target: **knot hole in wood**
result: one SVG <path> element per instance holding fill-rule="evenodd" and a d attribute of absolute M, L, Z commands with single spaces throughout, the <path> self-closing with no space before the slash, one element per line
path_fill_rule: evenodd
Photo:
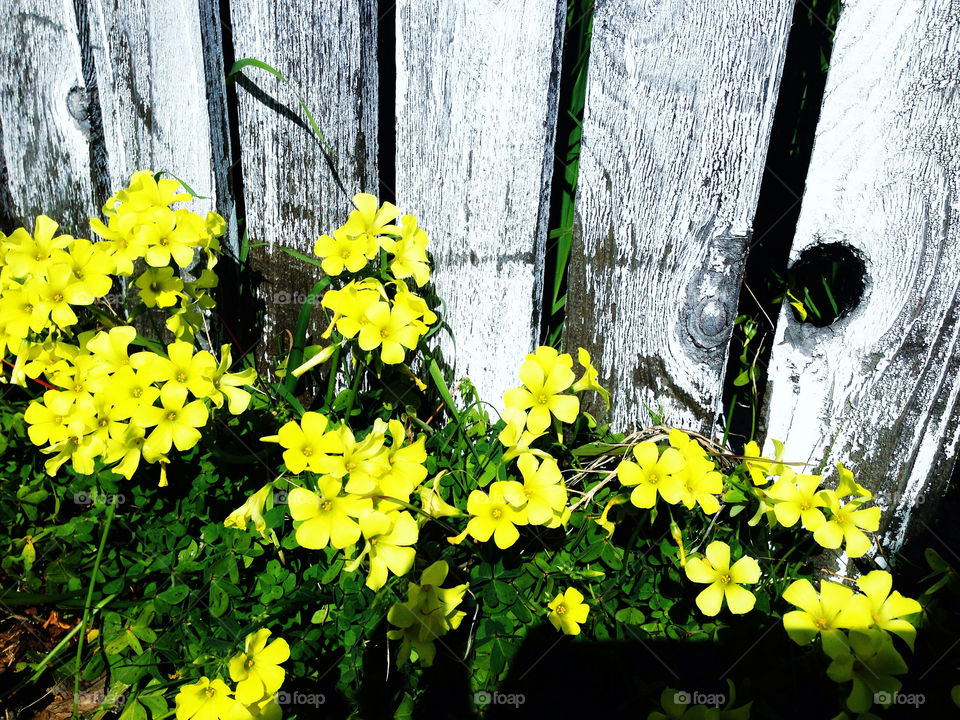
<path fill-rule="evenodd" d="M 788 270 L 788 286 L 795 297 L 804 303 L 808 313 L 805 322 L 818 327 L 825 327 L 846 316 L 859 305 L 867 284 L 866 265 L 862 253 L 848 244 L 834 242 L 815 245 L 804 249 L 797 260 Z"/>

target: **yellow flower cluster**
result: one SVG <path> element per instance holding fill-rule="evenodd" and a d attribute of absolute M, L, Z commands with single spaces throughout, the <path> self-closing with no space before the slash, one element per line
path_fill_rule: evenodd
<path fill-rule="evenodd" d="M 323 235 L 315 242 L 314 253 L 322 259 L 321 268 L 332 277 L 363 271 L 384 252 L 391 257 L 385 261 L 388 277 L 384 283 L 374 276 L 352 279 L 338 289 L 327 290 L 321 301 L 321 306 L 333 313 L 333 319 L 322 337 L 329 340 L 334 329 L 343 337 L 341 341 L 325 348 L 311 347 L 312 357 L 292 372 L 297 376 L 327 360 L 337 346 L 349 340 L 355 340 L 362 351 L 369 352 L 380 348 L 380 359 L 385 364 L 403 364 L 407 351 L 416 348 L 420 339 L 438 319 L 424 299 L 410 290 L 406 280 L 411 277 L 419 288 L 430 280 L 430 267 L 426 249 L 429 241 L 413 215 L 403 215 L 399 226 L 391 223 L 401 214 L 390 202 L 380 205 L 373 195 L 361 193 L 353 197 L 355 207 L 344 224 L 330 235 Z"/>
<path fill-rule="evenodd" d="M 177 341 L 169 345 L 165 356 L 146 349 L 130 354 L 129 346 L 138 334 L 132 326 L 118 326 L 106 331 L 80 333 L 77 345 L 52 340 L 33 346 L 23 370 L 30 378 L 43 374 L 54 387 L 43 394 L 42 402 L 31 402 L 24 415 L 31 441 L 52 457 L 45 462 L 46 471 L 52 476 L 68 459 L 77 473 L 92 474 L 97 457 L 129 480 L 139 465 L 141 457 L 150 463 L 165 463 L 173 445 L 182 452 L 194 446 L 200 437 L 199 428 L 205 425 L 210 414 L 204 399 L 221 408 L 226 401 L 231 413 L 238 414 L 246 409 L 251 395 L 240 387 L 253 381 L 255 374 L 253 368 L 240 373 L 227 373 L 231 363 L 229 344 L 222 347 L 220 364 L 206 351 L 195 352 L 191 343 Z"/>
<path fill-rule="evenodd" d="M 507 391 L 504 396 L 505 409 L 502 415 L 505 425 L 497 437 L 505 448 L 503 461 L 516 460 L 521 480 L 505 480 L 492 483 L 488 491 L 473 490 L 467 500 L 467 511 L 471 517 L 462 534 L 447 539 L 453 544 L 460 543 L 468 535 L 481 543 L 492 539 L 501 550 L 512 546 L 520 536 L 516 526 L 533 525 L 555 528 L 565 524 L 571 512 L 567 506 L 568 493 L 556 460 L 546 452 L 531 446 L 550 426 L 552 417 L 563 423 L 573 423 L 581 412 L 578 398 L 565 392 L 569 389 L 576 391 L 589 390 L 605 393 L 596 381 L 597 374 L 586 351 L 580 348 L 579 359 L 584 371 L 583 376 L 575 385 L 571 356 L 548 346 L 540 346 L 534 353 L 528 354 L 519 371 L 522 386 Z"/>
<path fill-rule="evenodd" d="M 102 207 L 108 224 L 94 218 L 90 222 L 94 233 L 104 239 L 94 247 L 100 247 L 112 258 L 115 275 L 133 276 L 136 263 L 142 259 L 147 266 L 132 284 L 139 290 L 139 298 L 147 308 L 166 308 L 170 314 L 165 325 L 178 340 L 191 341 L 203 325 L 202 312 L 216 306 L 208 291 L 217 285 L 218 279 L 213 271 L 220 249 L 219 237 L 226 232 L 226 221 L 215 212 L 208 212 L 205 218 L 187 209 L 170 207 L 175 203 L 193 199 L 189 193 L 180 192 L 180 182 L 170 179 L 156 180 L 152 171 L 144 170 L 133 174 L 128 187 L 115 194 Z M 205 254 L 206 266 L 195 280 L 183 280 L 177 272 L 193 264 L 197 250 Z"/>
<path fill-rule="evenodd" d="M 313 488 L 297 487 L 288 494 L 290 514 L 297 523 L 295 537 L 302 548 L 321 549 L 329 545 L 338 549 L 346 549 L 363 539 L 363 550 L 345 567 L 349 571 L 356 569 L 364 557 L 368 564 L 367 586 L 376 591 L 386 583 L 389 574 L 405 575 L 413 565 L 419 530 L 416 520 L 405 508 L 411 508 L 410 497 L 426 477 L 425 436 L 408 443 L 405 428 L 398 420 L 376 421 L 371 432 L 359 441 L 347 425 L 332 426 L 325 415 L 307 411 L 300 421 L 287 422 L 275 436 L 263 437 L 263 441 L 279 443 L 284 449 L 283 458 L 288 470 L 296 475 L 305 471 L 318 475 Z"/>
<path fill-rule="evenodd" d="M 781 462 L 763 458 L 746 461 L 747 468 L 757 486 L 753 490 L 761 505 L 751 523 L 755 525 L 764 514 L 771 526 L 778 524 L 791 528 L 799 521 L 804 529 L 813 533 L 815 542 L 828 549 L 837 549 L 844 545 L 847 556 L 853 558 L 863 556 L 871 547 L 871 539 L 863 532 L 877 532 L 882 512 L 879 507 L 862 508 L 873 499 L 872 493 L 856 482 L 851 471 L 838 462 L 838 480 L 836 489 L 819 489 L 823 480 L 822 476 L 813 474 L 799 474 Z M 778 478 L 767 488 L 758 485 L 768 483 L 775 474 Z M 751 457 L 758 457 L 758 452 Z"/>
<path fill-rule="evenodd" d="M 468 587 L 467 583 L 449 588 L 442 588 L 449 569 L 445 561 L 439 560 L 424 570 L 418 583 L 408 582 L 408 593 L 406 602 L 393 604 L 388 612 L 387 621 L 398 629 L 388 630 L 387 638 L 403 640 L 398 655 L 398 666 L 403 666 L 411 657 L 411 650 L 416 652 L 416 659 L 424 666 L 431 665 L 436 653 L 434 640 L 459 626 L 466 612 L 456 610 L 462 601 Z"/>
<path fill-rule="evenodd" d="M 218 283 L 213 269 L 225 225 L 222 217 L 210 212 L 205 220 L 189 210 L 171 208 L 173 203 L 191 199 L 176 180 L 155 179 L 150 171 L 135 172 L 128 187 L 111 197 L 103 209 L 109 224 L 91 218 L 91 227 L 104 240 L 97 242 L 57 234 L 58 224 L 44 215 L 37 218 L 33 234 L 20 227 L 8 237 L 0 235 L 0 356 L 13 368 L 10 381 L 24 386 L 29 378 L 49 388 L 41 400 L 30 404 L 25 414 L 30 440 L 52 456 L 44 465 L 51 476 L 68 460 L 79 474 L 93 473 L 97 457 L 129 479 L 143 459 L 164 463 L 173 444 L 182 451 L 195 445 L 209 412 L 200 399 L 208 399 L 218 408 L 228 401 L 231 413 L 243 412 L 251 397 L 240 387 L 252 381 L 255 372 L 230 373 L 229 347 L 224 347 L 219 365 L 209 352 L 194 352 L 193 337 L 203 320 L 200 311 L 214 307 L 207 291 Z M 138 331 L 125 323 L 107 297 L 113 285 L 113 276 L 129 276 L 141 260 L 148 266 L 134 283 L 145 306 L 173 308 L 167 326 L 179 340 L 168 347 L 166 355 L 148 350 L 129 353 Z M 171 262 L 183 267 L 191 263 L 198 248 L 207 254 L 207 266 L 196 280 L 186 281 L 175 275 Z M 77 311 L 101 301 L 105 308 L 91 308 L 89 318 L 109 317 L 109 329 L 81 331 Z"/>
<path fill-rule="evenodd" d="M 202 676 L 197 682 L 181 687 L 175 699 L 177 720 L 280 720 L 282 712 L 274 697 L 285 679 L 285 670 L 279 666 L 290 657 L 289 645 L 280 637 L 267 644 L 271 631 L 263 627 L 246 637 L 244 649 L 228 661 L 230 678 L 237 683 L 235 692 L 219 677 L 212 680 Z"/>
<path fill-rule="evenodd" d="M 906 663 L 893 644 L 892 635 L 899 636 L 912 651 L 916 634 L 915 619 L 922 610 L 921 604 L 892 590 L 892 576 L 887 571 L 875 570 L 856 580 L 860 593 L 842 584 L 821 580 L 819 595 L 808 579 L 797 580 L 788 587 L 782 597 L 799 609 L 785 613 L 782 621 L 788 634 L 798 645 L 807 645 L 819 636 L 825 653 L 831 660 L 826 674 L 836 682 L 852 682 L 851 692 L 847 699 L 847 708 L 858 713 L 866 713 L 878 698 L 895 696 L 902 684 L 894 676 L 907 672 Z"/>
<path fill-rule="evenodd" d="M 706 515 L 718 512 L 720 505 L 717 497 L 723 490 L 723 479 L 714 462 L 699 443 L 681 430 L 673 428 L 669 433 L 669 446 L 661 452 L 656 443 L 647 441 L 636 445 L 632 451 L 635 461 L 623 460 L 617 468 L 617 475 L 622 485 L 633 488 L 630 498 L 633 505 L 639 508 L 652 508 L 656 503 L 658 495 L 670 505 L 681 503 L 689 510 L 698 504 Z"/>

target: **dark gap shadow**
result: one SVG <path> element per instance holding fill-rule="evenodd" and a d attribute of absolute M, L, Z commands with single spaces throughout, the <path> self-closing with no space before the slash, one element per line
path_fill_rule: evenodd
<path fill-rule="evenodd" d="M 833 2 L 795 4 L 782 79 L 775 112 L 768 151 L 738 305 L 738 314 L 759 318 L 757 336 L 747 346 L 749 362 L 756 358 L 757 398 L 749 398 L 750 386 L 736 387 L 733 383 L 743 368 L 740 358 L 744 350 L 744 331 L 737 325 L 732 337 L 723 395 L 723 411 L 728 414 L 736 393 L 736 402 L 728 426 L 730 444 L 735 452 L 741 452 L 744 443 L 759 433 L 759 414 L 765 392 L 766 376 L 774 328 L 780 308 L 772 301 L 782 293 L 788 258 L 799 214 L 826 82 L 825 65 L 829 64 L 833 39 L 830 12 Z M 763 345 L 757 356 L 757 347 Z"/>
<path fill-rule="evenodd" d="M 573 204 L 578 174 L 579 152 L 584 105 L 585 83 L 589 57 L 590 34 L 594 5 L 593 0 L 574 0 L 568 7 L 559 79 L 556 135 L 547 227 L 544 264 L 541 324 L 539 335 L 540 344 L 559 345 L 565 316 L 564 305 L 560 302 L 567 293 L 567 268 L 573 221 Z M 554 305 L 554 289 L 558 270 L 561 274 L 556 293 L 558 302 Z M 550 237 L 554 230 L 564 234 L 560 237 Z"/>
<path fill-rule="evenodd" d="M 380 201 L 396 203 L 396 7 L 396 3 L 391 0 L 378 0 L 377 6 L 378 117 L 378 145 L 379 151 L 378 164 Z"/>

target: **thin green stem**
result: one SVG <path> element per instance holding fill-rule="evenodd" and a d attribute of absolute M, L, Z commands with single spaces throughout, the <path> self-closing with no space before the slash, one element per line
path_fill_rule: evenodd
<path fill-rule="evenodd" d="M 79 691 L 83 643 L 88 622 L 95 584 L 110 528 L 116 509 L 116 502 L 110 502 L 107 508 L 105 523 L 90 579 L 88 590 L 84 606 L 84 610 L 80 625 L 80 631 L 76 657 L 73 717 L 78 719 Z"/>

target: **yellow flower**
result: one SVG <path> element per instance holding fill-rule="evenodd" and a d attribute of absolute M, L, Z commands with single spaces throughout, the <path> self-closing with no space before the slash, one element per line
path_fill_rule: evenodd
<path fill-rule="evenodd" d="M 765 485 L 769 480 L 770 476 L 775 476 L 781 474 L 785 467 L 782 463 L 782 455 L 785 447 L 781 441 L 773 440 L 776 452 L 774 460 L 760 455 L 759 447 L 755 441 L 748 442 L 744 447 L 745 464 L 749 474 L 755 485 Z"/>
<path fill-rule="evenodd" d="M 548 457 L 539 464 L 532 455 L 523 455 L 518 460 L 518 466 L 523 478 L 523 491 L 526 498 L 526 507 L 527 521 L 532 525 L 545 525 L 549 527 L 556 527 L 560 525 L 561 516 L 567 500 L 567 490 L 556 461 Z"/>
<path fill-rule="evenodd" d="M 555 349 L 542 347 L 534 354 L 530 354 L 521 366 L 519 373 L 523 386 L 508 390 L 504 396 L 505 407 L 528 410 L 527 426 L 532 433 L 543 433 L 550 425 L 551 414 L 562 422 L 571 423 L 575 421 L 579 411 L 579 400 L 574 396 L 561 394 L 573 384 L 575 376 L 568 366 L 557 358 Z"/>
<path fill-rule="evenodd" d="M 128 346 L 136 338 L 137 332 L 133 326 L 116 326 L 105 332 L 101 331 L 87 342 L 86 348 L 106 369 L 111 374 L 125 367 L 129 367 L 131 362 L 128 352 Z"/>
<path fill-rule="evenodd" d="M 265 485 L 257 492 L 249 496 L 243 505 L 230 513 L 224 522 L 224 526 L 245 530 L 248 522 L 252 521 L 257 531 L 263 534 L 266 529 L 266 524 L 262 513 L 273 486 Z"/>
<path fill-rule="evenodd" d="M 425 445 L 426 437 L 421 435 L 413 444 L 404 445 L 406 434 L 402 424 L 397 420 L 391 419 L 388 424 L 389 433 L 393 440 L 393 444 L 384 448 L 383 457 L 387 464 L 387 471 L 377 479 L 378 492 L 383 495 L 406 500 L 414 490 L 427 477 L 427 470 L 423 463 L 427 460 Z"/>
<path fill-rule="evenodd" d="M 25 228 L 17 228 L 6 240 L 7 252 L 4 259 L 10 277 L 21 278 L 31 275 L 42 275 L 50 262 L 65 262 L 68 258 L 64 250 L 74 239 L 68 235 L 55 235 L 59 225 L 50 218 L 44 215 L 36 216 L 34 234 L 30 235 Z"/>
<path fill-rule="evenodd" d="M 116 434 L 112 436 L 107 445 L 104 460 L 108 465 L 114 462 L 118 463 L 111 469 L 121 475 L 129 480 L 137 470 L 142 454 L 143 445 L 145 440 L 145 429 L 133 423 L 129 423 L 116 428 Z M 150 462 L 157 458 L 150 458 Z"/>
<path fill-rule="evenodd" d="M 296 488 L 289 493 L 288 502 L 292 518 L 296 521 L 301 521 L 295 532 L 295 537 L 300 546 L 310 549 L 321 549 L 330 544 L 339 550 L 355 543 L 361 537 L 361 528 L 354 519 L 362 515 L 372 508 L 372 500 L 351 495 L 341 495 L 341 481 L 331 477 L 323 477 L 317 482 L 319 495 L 302 488 Z"/>
<path fill-rule="evenodd" d="M 231 349 L 229 343 L 221 346 L 221 360 L 211 376 L 211 381 L 214 389 L 208 396 L 217 408 L 221 408 L 226 397 L 230 414 L 239 415 L 246 410 L 251 399 L 251 394 L 242 388 L 247 385 L 251 385 L 257 377 L 256 370 L 251 367 L 236 373 L 227 372 L 232 365 Z"/>
<path fill-rule="evenodd" d="M 875 570 L 857 579 L 857 584 L 863 592 L 851 598 L 842 612 L 841 617 L 851 629 L 862 631 L 873 629 L 877 629 L 899 635 L 913 651 L 916 629 L 913 624 L 902 618 L 922 612 L 922 606 L 916 600 L 902 596 L 898 591 L 892 591 L 892 577 L 890 573 L 882 570 Z"/>
<path fill-rule="evenodd" d="M 460 516 L 464 514 L 461 511 L 444 501 L 440 495 L 439 490 L 439 480 L 442 473 L 436 476 L 431 487 L 424 485 L 417 490 L 421 501 L 421 507 L 423 511 L 434 518 Z"/>
<path fill-rule="evenodd" d="M 581 392 L 585 390 L 594 390 L 603 397 L 608 411 L 610 408 L 610 392 L 601 386 L 598 381 L 598 372 L 592 363 L 590 355 L 584 348 L 578 348 L 578 361 L 584 370 L 582 377 L 572 386 L 572 392 Z"/>
<path fill-rule="evenodd" d="M 176 709 L 176 720 L 227 720 L 236 703 L 229 688 L 219 677 L 211 681 L 205 676 L 195 683 L 181 687 L 175 699 Z"/>
<path fill-rule="evenodd" d="M 133 414 L 132 421 L 143 428 L 154 427 L 145 443 L 144 450 L 147 455 L 167 454 L 173 444 L 182 452 L 194 446 L 200 440 L 200 433 L 197 428 L 204 426 L 209 418 L 206 406 L 199 399 L 186 404 L 187 390 L 180 386 L 168 384 L 161 389 L 160 396 L 162 407 L 150 406 L 142 406 Z"/>
<path fill-rule="evenodd" d="M 51 320 L 60 328 L 66 328 L 75 324 L 79 320 L 70 305 L 89 305 L 94 301 L 94 297 L 85 283 L 76 279 L 68 264 L 60 263 L 49 266 L 46 270 L 46 281 L 40 280 L 36 286 L 36 291 L 40 301 L 40 305 L 49 311 Z"/>
<path fill-rule="evenodd" d="M 327 431 L 328 419 L 320 413 L 309 411 L 303 414 L 300 423 L 290 421 L 280 428 L 278 435 L 260 438 L 266 442 L 277 442 L 286 449 L 283 454 L 284 462 L 291 473 L 298 474 L 305 470 L 342 477 L 345 473 L 342 462 L 343 445 L 339 433 L 335 430 Z"/>
<path fill-rule="evenodd" d="M 729 610 L 735 614 L 743 614 L 749 612 L 755 604 L 755 595 L 740 585 L 758 583 L 761 574 L 759 566 L 755 559 L 744 556 L 730 566 L 730 546 L 720 541 L 713 541 L 706 549 L 705 558 L 694 557 L 687 560 L 685 571 L 688 578 L 693 582 L 710 584 L 696 598 L 697 607 L 707 616 L 718 615 L 725 597 Z"/>
<path fill-rule="evenodd" d="M 216 359 L 207 351 L 194 352 L 194 347 L 190 342 L 176 341 L 167 346 L 167 359 L 156 355 L 152 370 L 157 382 L 163 383 L 163 387 L 169 386 L 187 390 L 197 398 L 206 398 L 215 391 L 211 378 L 217 367 Z"/>
<path fill-rule="evenodd" d="M 372 590 L 379 590 L 387 581 L 388 571 L 398 576 L 404 575 L 412 568 L 415 557 L 415 550 L 411 546 L 415 544 L 419 535 L 419 530 L 416 522 L 408 512 L 386 512 L 370 511 L 360 516 L 359 522 L 365 542 L 364 548 L 355 560 L 346 567 L 346 571 L 352 571 L 364 556 L 368 556 L 369 570 L 365 585 Z"/>
<path fill-rule="evenodd" d="M 569 635 L 578 635 L 581 630 L 580 625 L 586 621 L 590 607 L 583 602 L 584 597 L 576 588 L 568 587 L 564 593 L 559 594 L 549 604 L 550 613 L 547 618 L 555 628 Z"/>
<path fill-rule="evenodd" d="M 395 603 L 388 612 L 387 621 L 399 629 L 390 629 L 387 634 L 388 638 L 403 640 L 398 655 L 398 666 L 402 666 L 410 659 L 411 649 L 416 651 L 419 662 L 424 666 L 431 665 L 436 653 L 434 640 L 460 625 L 465 613 L 456 609 L 461 603 L 468 586 L 467 582 L 451 588 L 441 588 L 448 573 L 448 564 L 441 559 L 423 570 L 419 583 L 408 583 L 408 599 L 402 603 Z"/>
<path fill-rule="evenodd" d="M 155 381 L 151 364 L 136 370 L 132 367 L 127 366 L 117 370 L 110 378 L 110 391 L 120 417 L 128 418 L 133 416 L 140 407 L 151 407 L 161 392 L 151 384 Z M 136 353 L 135 358 L 146 353 Z"/>
<path fill-rule="evenodd" d="M 375 492 L 378 480 L 389 468 L 385 455 L 382 451 L 387 425 L 377 418 L 371 431 L 363 440 L 357 441 L 352 431 L 345 425 L 338 429 L 343 448 L 342 467 L 330 474 L 336 476 L 341 472 L 350 474 L 344 490 L 350 493 L 367 494 Z"/>
<path fill-rule="evenodd" d="M 367 265 L 368 259 L 375 257 L 378 251 L 378 245 L 373 239 L 366 235 L 355 237 L 342 228 L 334 231 L 333 236 L 323 235 L 318 238 L 313 249 L 314 254 L 322 259 L 321 267 L 329 276 L 339 276 L 345 269 L 352 273 L 360 270 Z"/>
<path fill-rule="evenodd" d="M 228 664 L 231 678 L 238 683 L 236 689 L 236 699 L 244 705 L 255 703 L 273 695 L 283 683 L 286 671 L 278 665 L 288 659 L 290 655 L 288 643 L 283 638 L 277 638 L 268 645 L 267 641 L 272 632 L 268 629 L 262 628 L 246 637 L 244 650 L 233 657 Z"/>
<path fill-rule="evenodd" d="M 421 333 L 412 323 L 416 317 L 409 309 L 395 304 L 391 307 L 388 303 L 379 301 L 367 306 L 364 315 L 366 322 L 359 328 L 358 343 L 362 350 L 369 351 L 381 346 L 381 360 L 386 364 L 398 364 L 404 361 L 406 348 L 412 350 L 416 348 Z"/>
<path fill-rule="evenodd" d="M 851 495 L 868 500 L 873 498 L 873 493 L 855 481 L 852 471 L 848 470 L 841 462 L 837 462 L 837 468 L 839 477 L 836 492 L 837 498 Z"/>
<path fill-rule="evenodd" d="M 829 491 L 821 491 L 821 497 L 826 500 L 826 504 L 831 513 L 831 518 L 818 526 L 814 532 L 814 540 L 820 545 L 829 549 L 837 549 L 846 541 L 845 551 L 850 558 L 862 557 L 870 548 L 872 543 L 870 539 L 862 530 L 873 532 L 878 531 L 881 514 L 880 507 L 859 509 L 862 500 L 854 500 L 841 507 L 836 492 Z"/>
<path fill-rule="evenodd" d="M 658 492 L 668 504 L 675 504 L 680 501 L 682 493 L 679 475 L 685 468 L 683 457 L 676 448 L 668 447 L 660 454 L 657 445 L 652 442 L 643 442 L 633 447 L 633 453 L 636 463 L 626 460 L 622 461 L 617 468 L 617 475 L 623 485 L 629 487 L 635 486 L 631 494 L 631 503 L 640 508 L 651 508 L 655 505 Z"/>
<path fill-rule="evenodd" d="M 467 500 L 467 510 L 472 516 L 464 533 L 481 542 L 486 542 L 493 536 L 497 547 L 504 549 L 514 544 L 520 535 L 515 526 L 527 524 L 526 497 L 523 486 L 515 481 L 500 481 L 490 484 L 490 495 L 480 490 L 473 490 Z"/>
<path fill-rule="evenodd" d="M 811 583 L 805 579 L 794 581 L 784 592 L 783 599 L 801 609 L 788 612 L 783 616 L 783 625 L 789 637 L 799 645 L 807 645 L 819 634 L 822 640 L 824 652 L 832 658 L 846 649 L 847 641 L 840 628 L 849 628 L 851 620 L 856 624 L 862 624 L 869 620 L 868 616 L 859 618 L 848 612 L 844 622 L 844 610 L 853 596 L 853 590 L 840 584 L 821 580 L 820 585 L 820 595 L 818 596 Z"/>
<path fill-rule="evenodd" d="M 417 226 L 417 219 L 412 215 L 406 214 L 401 219 L 401 238 L 397 240 L 385 237 L 380 240 L 381 246 L 395 256 L 390 264 L 390 272 L 396 279 L 404 279 L 412 276 L 418 287 L 422 287 L 430 278 L 430 270 L 428 257 L 426 251 L 428 240 L 425 232 Z"/>
<path fill-rule="evenodd" d="M 524 430 L 527 420 L 527 416 L 525 412 L 516 408 L 506 407 L 501 415 L 506 425 L 498 435 L 498 439 L 506 447 L 503 457 L 504 462 L 524 455 L 531 454 L 548 458 L 548 454 L 540 450 L 529 448 L 533 441 L 542 436 L 542 433 L 534 433 Z"/>
<path fill-rule="evenodd" d="M 766 492 L 768 497 L 776 501 L 773 507 L 777 520 L 785 527 L 791 527 L 800 519 L 805 530 L 813 532 L 827 520 L 819 509 L 827 505 L 826 499 L 817 491 L 822 479 L 819 475 L 799 475 L 789 468 L 785 468 L 779 479 Z"/>
<path fill-rule="evenodd" d="M 163 308 L 170 307 L 176 304 L 182 295 L 183 283 L 181 279 L 175 276 L 173 267 L 149 267 L 138 278 L 134 284 L 139 290 L 140 300 L 149 308 L 158 307 Z"/>
<path fill-rule="evenodd" d="M 364 234 L 374 238 L 383 234 L 399 234 L 400 230 L 397 226 L 390 224 L 401 213 L 393 204 L 386 202 L 378 207 L 378 200 L 374 195 L 366 193 L 355 194 L 352 201 L 357 209 L 351 212 L 343 228 L 348 233 L 355 236 Z"/>

